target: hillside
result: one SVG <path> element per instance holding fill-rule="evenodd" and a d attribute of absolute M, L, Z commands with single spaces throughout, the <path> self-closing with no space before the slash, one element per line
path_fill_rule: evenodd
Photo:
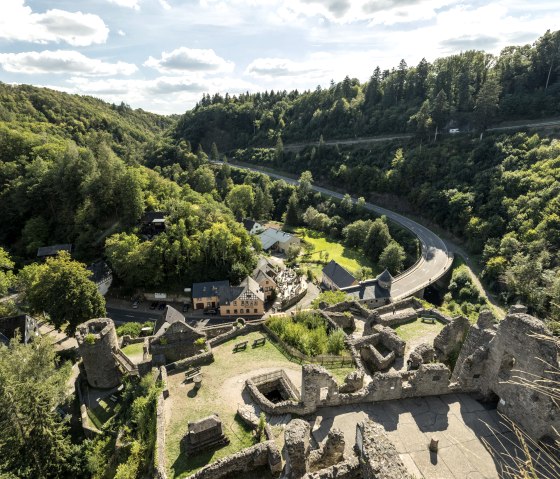
<path fill-rule="evenodd" d="M 207 150 L 214 141 L 222 151 L 251 146 L 275 146 L 278 137 L 287 142 L 340 138 L 350 138 L 391 133 L 414 133 L 426 138 L 449 128 L 484 130 L 491 122 L 552 116 L 560 114 L 560 32 L 546 33 L 532 45 L 506 47 L 498 57 L 479 51 L 469 51 L 438 59 L 432 63 L 422 60 L 417 66 L 410 66 L 403 60 L 394 69 L 382 71 L 377 67 L 366 83 L 347 77 L 341 83 L 331 83 L 330 88 L 301 92 L 274 91 L 236 96 L 205 95 L 193 110 L 186 112 L 177 124 L 175 138 L 187 138 L 195 145 L 200 143 Z"/>

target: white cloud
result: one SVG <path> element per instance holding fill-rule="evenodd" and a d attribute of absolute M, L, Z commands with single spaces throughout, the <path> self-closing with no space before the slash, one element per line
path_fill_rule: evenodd
<path fill-rule="evenodd" d="M 26 41 L 38 43 L 58 42 L 65 42 L 74 46 L 87 46 L 93 44 L 105 43 L 109 30 L 101 18 L 97 15 L 79 12 L 72 12 L 56 9 L 49 10 L 44 13 L 34 13 L 31 8 L 25 5 L 25 0 L 2 0 L 2 13 L 0 17 L 0 38 L 15 41 Z"/>
<path fill-rule="evenodd" d="M 53 51 L 46 50 L 39 52 L 34 52 L 12 53 L 0 54 L 0 63 L 5 71 L 14 73 L 35 74 L 67 74 L 93 76 L 130 75 L 137 71 L 137 67 L 133 64 L 123 62 L 111 63 L 104 62 L 100 60 L 87 57 L 76 51 L 61 50 Z"/>
<path fill-rule="evenodd" d="M 304 75 L 309 76 L 311 75 L 319 78 L 324 75 L 325 71 L 312 67 L 309 62 L 299 63 L 283 58 L 258 58 L 251 62 L 246 69 L 245 73 L 255 77 L 264 77 L 268 78 L 287 77 L 300 76 Z"/>
<path fill-rule="evenodd" d="M 127 35 L 126 34 L 123 30 L 119 29 L 117 32 L 118 35 L 123 37 Z"/>
<path fill-rule="evenodd" d="M 143 66 L 152 67 L 163 73 L 172 72 L 178 73 L 187 71 L 194 72 L 231 72 L 234 68 L 234 63 L 227 61 L 219 56 L 211 49 L 193 49 L 185 47 L 181 47 L 169 52 L 163 52 L 159 59 L 150 56 Z"/>
<path fill-rule="evenodd" d="M 136 10 L 140 10 L 139 0 L 107 0 L 110 2 L 122 7 L 129 8 Z"/>
<path fill-rule="evenodd" d="M 171 9 L 171 5 L 165 0 L 159 0 L 160 5 L 161 5 L 164 10 L 169 10 Z"/>

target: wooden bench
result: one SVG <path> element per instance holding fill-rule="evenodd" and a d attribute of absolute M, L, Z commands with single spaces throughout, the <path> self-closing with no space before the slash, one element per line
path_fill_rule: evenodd
<path fill-rule="evenodd" d="M 185 372 L 185 382 L 188 382 L 194 379 L 197 375 L 201 374 L 201 368 L 199 367 L 195 367 Z"/>
<path fill-rule="evenodd" d="M 422 317 L 422 322 L 427 323 L 434 324 L 436 323 L 436 319 L 433 317 Z"/>
<path fill-rule="evenodd" d="M 112 395 L 111 394 L 109 398 L 112 402 L 116 402 L 118 398 L 113 394 Z"/>
<path fill-rule="evenodd" d="M 242 341 L 244 342 L 237 343 L 234 347 L 233 351 L 236 352 L 243 350 L 245 350 L 247 347 L 248 341 Z"/>
<path fill-rule="evenodd" d="M 266 338 L 264 337 L 256 339 L 253 342 L 252 347 L 255 348 L 260 346 L 264 346 L 265 342 L 266 342 Z"/>

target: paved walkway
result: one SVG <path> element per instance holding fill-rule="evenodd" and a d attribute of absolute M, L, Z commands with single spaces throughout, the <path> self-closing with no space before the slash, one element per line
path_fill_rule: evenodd
<path fill-rule="evenodd" d="M 360 421 L 369 418 L 383 425 L 404 463 L 412 474 L 418 478 L 435 479 L 488 479 L 499 478 L 502 465 L 501 461 L 492 455 L 489 450 L 493 448 L 498 454 L 503 451 L 500 441 L 508 446 L 508 451 L 513 452 L 515 437 L 501 421 L 495 409 L 489 410 L 483 405 L 469 396 L 461 394 L 381 402 L 376 404 L 328 408 L 321 409 L 317 415 L 312 418 L 313 437 L 318 442 L 323 441 L 332 427 L 340 428 L 344 433 L 346 440 L 346 453 L 351 455 L 355 439 L 356 424 Z M 437 454 L 430 453 L 427 446 L 431 438 L 439 439 L 439 450 Z"/>

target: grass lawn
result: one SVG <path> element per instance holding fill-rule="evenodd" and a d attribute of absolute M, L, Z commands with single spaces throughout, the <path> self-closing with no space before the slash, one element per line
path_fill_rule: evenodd
<path fill-rule="evenodd" d="M 135 344 L 130 344 L 121 349 L 128 356 L 143 355 L 143 343 L 137 343 Z"/>
<path fill-rule="evenodd" d="M 367 267 L 372 268 L 374 276 L 379 273 L 378 267 L 371 262 L 364 254 L 354 249 L 346 247 L 341 243 L 335 241 L 328 237 L 323 233 L 304 228 L 299 228 L 295 231 L 303 241 L 312 246 L 311 254 L 302 260 L 301 263 L 306 264 L 312 269 L 315 274 L 320 273 L 324 265 L 320 262 L 319 252 L 323 251 L 328 253 L 329 261 L 334 260 L 349 271 L 351 273 L 355 273 L 362 267 Z"/>
<path fill-rule="evenodd" d="M 193 384 L 183 384 L 184 374 L 180 373 L 169 376 L 170 402 L 167 412 L 169 418 L 166 429 L 166 454 L 170 477 L 180 478 L 188 476 L 201 467 L 254 444 L 252 433 L 240 422 L 236 419 L 237 406 L 243 402 L 241 395 L 245 379 L 257 374 L 253 371 L 265 368 L 280 368 L 299 371 L 300 366 L 287 360 L 276 347 L 267 340 L 264 346 L 253 349 L 251 345 L 253 340 L 263 336 L 256 332 L 236 338 L 213 349 L 215 360 L 212 364 L 202 367 L 203 382 L 199 391 L 195 393 Z M 216 412 L 222 420 L 225 433 L 230 440 L 230 444 L 226 447 L 189 457 L 180 453 L 180 441 L 187 431 L 189 421 L 195 421 Z M 233 353 L 233 347 L 237 342 L 248 340 L 250 346 L 244 351 Z"/>
<path fill-rule="evenodd" d="M 121 406 L 118 402 L 114 403 L 110 401 L 100 400 L 98 404 L 95 408 L 88 409 L 88 415 L 90 419 L 98 429 L 101 429 L 104 424 L 112 417 L 117 413 Z"/>
<path fill-rule="evenodd" d="M 433 324 L 423 322 L 419 317 L 418 319 L 412 322 L 400 325 L 394 328 L 397 335 L 406 342 L 421 338 L 428 335 L 430 336 L 439 333 L 445 325 L 438 321 Z"/>

